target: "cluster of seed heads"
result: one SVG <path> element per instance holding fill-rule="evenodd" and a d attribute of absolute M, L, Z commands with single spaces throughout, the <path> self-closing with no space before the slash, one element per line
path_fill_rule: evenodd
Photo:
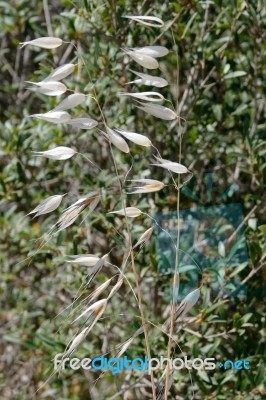
<path fill-rule="evenodd" d="M 120 288 L 124 282 L 123 267 L 116 284 L 112 288 L 109 294 L 106 298 L 94 302 L 101 294 L 107 290 L 113 279 L 111 278 L 99 286 L 81 302 L 81 306 L 87 301 L 87 306 L 82 311 L 71 323 L 75 324 L 85 317 L 84 327 L 71 341 L 66 348 L 62 361 L 73 354 L 102 316 L 110 299 Z M 66 124 L 79 129 L 89 130 L 98 127 L 98 121 L 88 117 L 72 118 L 69 112 L 86 100 L 87 95 L 80 93 L 71 93 L 53 109 L 48 112 L 31 115 L 31 117 L 55 124 Z M 131 93 L 123 92 L 118 93 L 119 96 L 126 96 L 135 100 L 136 107 L 153 116 L 163 120 L 170 121 L 179 118 L 175 111 L 161 104 L 165 99 L 162 94 L 152 91 L 136 91 Z M 51 228 L 48 234 L 54 234 L 71 226 L 86 208 L 90 213 L 96 208 L 100 200 L 100 194 L 96 192 L 91 192 L 66 208 L 56 223 Z M 75 70 L 76 65 L 70 63 L 60 66 L 51 72 L 47 78 L 40 82 L 27 81 L 36 92 L 49 96 L 59 96 L 69 91 L 62 81 Z M 102 121 L 106 130 L 100 131 L 109 143 L 124 153 L 130 153 L 128 141 L 144 147 L 154 147 L 148 136 L 114 127 L 107 126 L 105 121 Z M 139 48 L 122 48 L 124 55 L 141 66 L 149 70 L 159 69 L 158 59 L 165 56 L 169 53 L 167 48 L 160 46 L 147 46 Z M 108 261 L 108 253 L 101 257 L 91 254 L 69 256 L 68 262 L 86 266 L 90 268 L 89 272 L 86 277 L 85 288 L 91 282 Z M 153 179 L 140 178 L 129 181 L 134 185 L 124 194 L 138 194 L 151 193 L 161 190 L 166 186 L 163 182 Z M 70 147 L 60 146 L 43 151 L 34 151 L 35 155 L 61 161 L 67 160 L 80 153 Z M 44 200 L 28 214 L 35 217 L 52 212 L 59 207 L 65 195 L 58 194 L 49 197 Z M 165 78 L 131 70 L 139 78 L 126 84 L 144 85 L 159 88 L 163 88 L 169 84 Z M 156 156 L 155 161 L 152 165 L 177 174 L 186 174 L 190 172 L 183 164 Z M 175 323 L 186 314 L 199 298 L 199 289 L 189 293 L 177 308 L 174 317 Z M 31 45 L 46 49 L 54 49 L 64 44 L 63 39 L 52 37 L 43 37 L 34 40 L 23 42 L 22 46 Z M 149 16 L 125 16 L 133 22 L 137 22 L 150 27 L 162 28 L 164 23 L 160 18 Z M 138 218 L 143 212 L 137 207 L 130 206 L 117 210 L 113 210 L 108 213 L 128 218 Z M 117 356 L 120 357 L 128 348 L 136 337 L 142 333 L 145 327 L 141 326 L 127 341 L 120 346 Z M 150 239 L 154 229 L 149 227 L 140 237 L 132 249 L 145 244 Z M 165 330 L 169 329 L 169 324 L 166 320 L 163 326 Z"/>

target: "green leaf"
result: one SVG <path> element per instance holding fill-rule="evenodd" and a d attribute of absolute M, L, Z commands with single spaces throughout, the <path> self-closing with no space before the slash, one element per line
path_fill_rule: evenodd
<path fill-rule="evenodd" d="M 7 341 L 12 343 L 16 343 L 21 345 L 29 349 L 35 349 L 39 347 L 34 343 L 32 341 L 21 339 L 21 338 L 14 335 L 4 335 L 3 338 Z"/>
<path fill-rule="evenodd" d="M 240 77 L 247 75 L 248 74 L 244 71 L 237 71 L 229 73 L 223 77 L 226 79 L 230 79 Z"/>
<path fill-rule="evenodd" d="M 261 362 L 258 369 L 257 375 L 255 377 L 255 382 L 256 386 L 257 386 L 263 383 L 264 381 L 266 370 L 265 372 L 265 367 L 264 363 Z"/>

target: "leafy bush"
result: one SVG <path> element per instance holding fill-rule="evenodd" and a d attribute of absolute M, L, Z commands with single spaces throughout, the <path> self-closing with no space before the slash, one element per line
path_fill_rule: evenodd
<path fill-rule="evenodd" d="M 152 357 L 167 356 L 168 337 L 162 330 L 164 321 L 169 320 L 171 292 L 175 256 L 169 235 L 177 236 L 167 224 L 176 221 L 177 197 L 179 216 L 187 216 L 185 210 L 240 204 L 244 215 L 240 227 L 247 249 L 248 258 L 226 266 L 227 247 L 219 241 L 215 253 L 224 263 L 216 264 L 208 246 L 198 274 L 195 261 L 180 256 L 180 280 L 187 294 L 191 278 L 200 276 L 200 300 L 174 329 L 171 356 L 196 358 L 215 357 L 217 361 L 245 359 L 250 362 L 250 370 L 175 371 L 168 399 L 263 399 L 265 320 L 263 305 L 264 293 L 262 269 L 265 263 L 265 137 L 264 57 L 265 51 L 265 6 L 262 1 L 225 1 L 133 2 L 64 1 L 44 2 L 21 0 L 0 3 L 2 87 L 0 98 L 2 112 L 1 125 L 1 280 L 2 331 L 1 356 L 2 399 L 52 398 L 69 399 L 152 399 L 150 377 L 147 373 L 104 373 L 66 370 L 47 381 L 54 368 L 52 360 L 57 353 L 63 353 L 67 345 L 81 330 L 82 324 L 70 325 L 74 318 L 70 308 L 63 312 L 75 299 L 91 267 L 67 262 L 74 255 L 93 254 L 99 257 L 110 252 L 108 261 L 84 292 L 82 299 L 112 277 L 110 289 L 119 280 L 119 270 L 125 264 L 124 283 L 110 300 L 104 314 L 77 351 L 79 357 L 94 357 L 109 351 L 113 357 L 119 346 L 140 330 L 141 322 L 138 296 L 139 287 Z M 69 89 L 86 95 L 86 101 L 69 111 L 72 118 L 88 117 L 98 122 L 98 128 L 107 133 L 101 110 L 108 126 L 142 134 L 151 140 L 154 147 L 145 148 L 129 142 L 130 155 L 113 147 L 98 129 L 80 130 L 68 124 L 52 124 L 29 115 L 51 111 L 62 99 L 27 90 L 30 85 L 24 81 L 43 81 L 58 65 L 76 63 L 75 70 L 63 81 Z M 128 219 L 108 212 L 124 209 L 117 176 L 120 180 L 146 178 L 162 181 L 167 187 L 154 193 L 126 196 L 126 206 L 136 207 L 143 212 L 137 219 Z M 86 212 L 71 226 L 52 235 L 46 244 L 41 240 L 62 215 L 64 209 L 95 190 L 100 194 L 100 204 L 85 218 Z M 169 122 L 159 119 L 136 107 L 134 100 L 117 94 L 152 90 L 160 92 L 167 100 L 163 104 L 182 117 Z M 160 60 L 160 72 L 144 70 L 121 51 L 123 47 L 135 48 L 150 45 L 166 46 L 171 52 Z M 154 154 L 173 161 L 181 161 L 194 175 L 174 175 L 175 186 L 167 170 L 154 166 Z M 64 162 L 34 156 L 33 151 L 43 151 L 59 146 L 74 148 L 79 153 Z M 138 78 L 132 71 L 165 77 L 170 85 L 159 89 L 125 83 Z M 64 195 L 58 210 L 34 219 L 27 215 L 45 199 L 58 194 Z M 62 38 L 66 42 L 53 51 L 26 45 L 22 50 L 18 43 L 46 36 Z M 124 18 L 125 15 L 154 15 L 165 22 L 164 28 L 151 28 Z M 142 331 L 125 351 L 129 358 L 142 357 L 148 352 Z M 143 233 L 152 226 L 155 232 L 143 249 L 136 248 L 130 261 L 130 235 L 134 246 Z M 199 240 L 208 238 L 208 224 L 204 221 L 197 232 Z M 166 220 L 165 237 L 154 221 L 162 217 Z M 219 235 L 227 232 L 227 222 L 220 219 Z M 239 244 L 234 240 L 229 254 L 237 253 Z M 180 249 L 188 243 L 188 238 L 181 235 Z M 162 371 L 155 371 L 155 379 L 162 379 Z M 171 269 L 163 274 L 160 265 Z M 235 228 L 228 236 L 234 237 Z"/>

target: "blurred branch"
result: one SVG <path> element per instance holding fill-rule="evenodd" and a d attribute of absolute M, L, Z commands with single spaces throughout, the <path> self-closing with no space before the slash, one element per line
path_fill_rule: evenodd
<path fill-rule="evenodd" d="M 46 23 L 48 35 L 51 37 L 55 36 L 54 35 L 51 23 L 51 19 L 49 10 L 48 1 L 49 0 L 43 0 L 43 6 L 44 12 Z"/>

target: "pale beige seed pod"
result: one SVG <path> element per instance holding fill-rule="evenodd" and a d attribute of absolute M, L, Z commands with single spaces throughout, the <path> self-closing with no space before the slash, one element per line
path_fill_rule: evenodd
<path fill-rule="evenodd" d="M 43 81 L 58 81 L 65 78 L 71 74 L 74 70 L 76 65 L 71 63 L 69 63 L 60 66 L 51 72 Z"/>
<path fill-rule="evenodd" d="M 97 256 L 90 254 L 86 254 L 88 255 L 81 255 L 71 256 L 74 258 L 71 260 L 66 260 L 66 262 L 80 265 L 90 267 L 94 266 L 99 260 L 100 258 Z"/>
<path fill-rule="evenodd" d="M 94 326 L 100 318 L 104 312 L 107 304 L 107 299 L 104 299 L 97 302 L 99 304 L 94 303 L 91 307 L 90 311 L 86 310 L 89 314 L 90 320 L 88 326 L 79 333 L 72 341 L 69 347 L 65 352 L 63 358 L 64 359 L 68 358 L 78 347 L 85 339 Z M 82 317 L 80 316 L 79 315 L 78 319 Z M 77 319 L 73 321 L 74 323 Z M 86 314 L 81 313 L 84 315 Z"/>
<path fill-rule="evenodd" d="M 80 117 L 82 118 L 78 118 L 72 119 L 66 122 L 69 125 L 73 126 L 73 127 L 87 130 L 92 129 L 98 125 L 98 123 L 97 121 L 90 118 L 84 117 Z"/>
<path fill-rule="evenodd" d="M 40 38 L 34 39 L 30 41 L 21 42 L 20 44 L 23 48 L 26 45 L 31 45 L 47 49 L 53 49 L 58 47 L 62 45 L 63 42 L 62 39 L 53 37 L 42 37 Z"/>
<path fill-rule="evenodd" d="M 105 310 L 107 302 L 107 299 L 103 299 L 94 303 L 84 310 L 72 323 L 74 323 L 87 314 L 88 315 L 93 314 L 95 317 L 102 313 Z"/>
<path fill-rule="evenodd" d="M 33 153 L 39 156 L 41 156 L 55 160 L 66 160 L 74 156 L 77 152 L 71 148 L 63 146 L 58 146 L 60 147 L 56 147 L 50 150 L 44 151 L 37 151 L 39 152 L 34 151 Z"/>
<path fill-rule="evenodd" d="M 152 142 L 145 136 L 134 132 L 127 132 L 119 129 L 115 129 L 116 132 L 123 136 L 130 141 L 134 143 L 144 147 L 148 147 L 152 146 Z"/>
<path fill-rule="evenodd" d="M 162 189 L 165 186 L 163 182 L 157 180 L 147 179 L 139 179 L 135 180 L 130 180 L 130 182 L 138 182 L 144 185 L 141 186 L 133 187 L 131 192 L 127 192 L 127 194 L 147 193 L 158 191 Z"/>
<path fill-rule="evenodd" d="M 197 302 L 199 298 L 200 294 L 200 290 L 197 288 L 191 292 L 182 300 L 180 304 L 177 308 L 175 312 L 175 319 L 176 321 L 184 317 L 188 312 Z"/>
<path fill-rule="evenodd" d="M 85 197 L 80 199 L 70 206 L 64 210 L 63 214 L 60 218 L 52 228 L 52 230 L 56 228 L 58 233 L 59 232 L 64 229 L 73 224 L 78 217 L 85 208 L 89 207 L 89 212 L 93 211 L 99 201 L 99 194 L 96 192 L 91 192 Z"/>
<path fill-rule="evenodd" d="M 123 278 L 121 278 L 113 287 L 109 294 L 108 299 L 109 299 L 119 290 L 123 283 Z"/>
<path fill-rule="evenodd" d="M 48 96 L 58 96 L 66 92 L 67 90 L 67 88 L 63 83 L 55 81 L 44 81 L 36 83 L 36 82 L 27 81 L 27 83 L 31 83 L 33 85 L 37 86 L 36 90 L 35 88 L 35 91 Z"/>
<path fill-rule="evenodd" d="M 140 54 L 134 51 L 135 50 L 124 49 L 124 52 L 133 60 L 143 67 L 149 69 L 155 69 L 159 68 L 159 64 L 157 60 L 155 58 L 148 55 L 142 54 Z"/>
<path fill-rule="evenodd" d="M 160 28 L 164 26 L 164 23 L 160 18 L 152 16 L 132 16 L 128 15 L 123 17 L 126 18 L 147 26 L 152 27 L 160 27 Z"/>
<path fill-rule="evenodd" d="M 52 123 L 65 123 L 71 119 L 71 117 L 67 112 L 63 111 L 52 111 L 42 114 L 34 114 L 29 117 L 33 117 Z"/>
<path fill-rule="evenodd" d="M 34 217 L 45 214 L 49 213 L 57 209 L 61 203 L 62 199 L 63 199 L 64 195 L 53 195 L 55 196 L 51 196 L 44 200 L 36 207 L 29 213 L 27 215 L 35 214 L 35 216 Z"/>
<path fill-rule="evenodd" d="M 127 208 L 115 211 L 110 212 L 107 214 L 117 214 L 122 216 L 126 216 L 132 218 L 134 218 L 139 216 L 143 213 L 138 208 L 134 207 L 125 207 Z"/>
<path fill-rule="evenodd" d="M 171 171 L 179 174 L 183 174 L 189 172 L 187 168 L 183 165 L 179 163 L 170 161 L 168 160 L 157 157 L 156 158 L 158 162 L 150 165 L 156 166 L 167 169 Z"/>
<path fill-rule="evenodd" d="M 136 52 L 137 54 L 150 56 L 155 58 L 159 58 L 165 56 L 169 53 L 169 51 L 166 47 L 160 46 L 145 46 L 145 47 L 134 49 L 133 49 L 135 54 Z"/>
<path fill-rule="evenodd" d="M 164 100 L 164 96 L 157 92 L 145 92 L 127 93 L 119 92 L 118 94 L 121 96 L 127 96 L 135 98 L 146 101 L 157 102 Z"/>
<path fill-rule="evenodd" d="M 113 130 L 107 127 L 108 128 L 106 128 L 109 139 L 112 144 L 120 150 L 125 153 L 129 153 L 129 151 L 130 151 L 126 141 L 117 133 Z"/>
<path fill-rule="evenodd" d="M 72 109 L 80 104 L 85 101 L 86 97 L 84 94 L 80 93 L 75 93 L 70 95 L 61 102 L 52 110 L 49 112 L 59 111 L 63 111 L 67 110 Z"/>
<path fill-rule="evenodd" d="M 89 301 L 91 302 L 95 300 L 101 293 L 105 291 L 110 284 L 113 278 L 111 278 L 96 288 L 94 292 L 89 296 Z M 108 298 L 108 300 L 110 296 L 109 294 Z"/>
<path fill-rule="evenodd" d="M 167 80 L 166 80 L 163 78 L 156 76 L 146 74 L 142 73 L 133 70 L 129 70 L 141 78 L 134 81 L 128 82 L 127 84 L 135 83 L 139 83 L 148 86 L 153 86 L 159 88 L 161 88 L 167 86 L 168 84 Z"/>
<path fill-rule="evenodd" d="M 143 333 L 144 332 L 143 327 L 142 325 L 129 339 L 122 344 L 122 346 L 119 346 L 120 350 L 119 351 L 116 355 L 117 358 L 120 358 L 125 352 L 129 347 L 136 337 Z"/>
<path fill-rule="evenodd" d="M 173 120 L 178 118 L 177 114 L 172 110 L 168 108 L 157 104 L 149 103 L 145 103 L 139 102 L 140 106 L 136 106 L 140 109 L 154 116 L 164 120 Z"/>
<path fill-rule="evenodd" d="M 147 229 L 140 237 L 138 241 L 135 245 L 134 248 L 142 244 L 144 245 L 147 241 L 148 242 L 152 235 L 154 230 L 152 226 L 151 228 Z"/>

